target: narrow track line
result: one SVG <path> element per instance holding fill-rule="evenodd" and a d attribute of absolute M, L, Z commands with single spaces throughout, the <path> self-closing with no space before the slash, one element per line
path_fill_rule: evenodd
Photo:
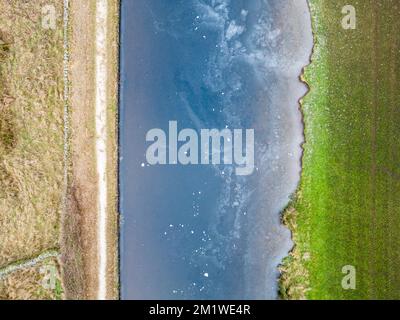
<path fill-rule="evenodd" d="M 69 0 L 64 0 L 63 5 L 63 46 L 64 50 L 63 59 L 63 73 L 64 91 L 63 95 L 64 109 L 63 122 L 64 120 L 64 153 L 63 157 L 64 165 L 64 184 L 62 208 L 63 212 L 62 213 L 65 217 L 66 213 L 66 206 L 68 193 L 69 181 L 69 166 L 70 162 L 69 147 L 70 127 L 69 114 L 70 110 L 69 109 L 69 34 L 68 36 L 69 28 Z"/>
<path fill-rule="evenodd" d="M 371 146 L 370 144 L 372 161 L 370 172 L 372 180 L 371 187 L 371 206 L 372 224 L 373 224 L 371 232 L 372 248 L 373 250 L 371 262 L 371 289 L 370 298 L 375 299 L 377 298 L 377 282 L 376 275 L 377 271 L 376 266 L 380 252 L 377 243 L 377 235 L 376 233 L 378 229 L 377 202 L 376 198 L 377 188 L 377 147 L 378 121 L 379 87 L 379 67 L 378 62 L 380 58 L 379 51 L 379 40 L 378 36 L 379 30 L 379 16 L 376 1 L 372 0 L 372 17 L 373 21 L 372 28 L 372 35 L 374 43 L 373 58 L 372 72 L 374 80 L 374 85 L 372 107 Z"/>
<path fill-rule="evenodd" d="M 49 258 L 55 257 L 53 258 L 59 257 L 59 252 L 54 250 L 50 250 L 45 252 L 34 258 L 22 261 L 22 262 L 17 263 L 13 263 L 7 266 L 0 269 L 0 279 L 2 279 L 12 273 L 26 268 L 33 267 L 39 263 Z"/>

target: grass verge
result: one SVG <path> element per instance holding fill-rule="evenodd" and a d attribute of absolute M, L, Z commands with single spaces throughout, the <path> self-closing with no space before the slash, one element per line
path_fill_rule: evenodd
<path fill-rule="evenodd" d="M 95 0 L 85 1 L 70 0 L 70 83 L 71 87 L 70 106 L 71 135 L 69 139 L 69 183 L 66 200 L 66 210 L 62 213 L 64 192 L 63 183 L 64 164 L 63 37 L 63 2 L 51 0 L 25 1 L 13 0 L 0 0 L 0 268 L 36 256 L 50 248 L 61 248 L 61 264 L 57 264 L 57 292 L 44 292 L 36 266 L 15 271 L 3 279 L 0 285 L 0 299 L 43 299 L 51 298 L 88 299 L 96 297 L 97 283 L 97 244 L 96 240 L 97 208 L 97 194 L 94 117 L 94 60 Z M 109 239 L 108 284 L 109 298 L 118 298 L 118 244 L 117 173 L 118 47 L 119 0 L 109 0 L 109 58 L 108 127 L 109 133 L 108 150 L 109 196 L 110 200 L 108 234 Z M 42 28 L 43 8 L 50 5 L 55 7 L 57 25 L 55 30 Z M 59 278 L 61 273 L 63 281 L 62 287 Z"/>
<path fill-rule="evenodd" d="M 114 299 L 119 298 L 119 235 L 118 180 L 119 147 L 118 140 L 119 116 L 119 40 L 120 12 L 120 0 L 114 0 L 109 3 L 109 22 L 108 35 L 110 44 L 108 54 L 109 59 L 108 72 L 109 85 L 108 86 L 108 113 L 107 117 L 108 121 L 108 160 L 108 198 L 109 203 L 108 214 L 109 222 L 107 230 L 109 242 L 108 271 L 109 276 L 107 285 L 110 298 Z"/>
<path fill-rule="evenodd" d="M 397 271 L 400 265 L 400 254 L 398 248 L 400 244 L 400 174 L 399 170 L 400 152 L 400 108 L 400 93 L 398 86 L 400 71 L 399 33 L 400 5 L 396 0 L 356 0 L 351 3 L 356 9 L 357 25 L 355 30 L 346 30 L 341 27 L 342 9 L 349 1 L 310 0 L 315 40 L 315 47 L 311 65 L 305 71 L 305 78 L 311 89 L 302 104 L 305 126 L 305 137 L 302 178 L 296 200 L 288 210 L 285 218 L 293 232 L 296 245 L 295 249 L 282 266 L 281 293 L 284 298 L 335 299 L 400 299 L 400 276 Z M 356 290 L 345 290 L 342 286 L 343 277 L 342 268 L 348 265 L 354 266 L 356 271 Z"/>
<path fill-rule="evenodd" d="M 62 206 L 63 167 L 59 165 L 63 162 L 63 87 L 62 72 L 63 50 L 62 19 L 56 19 L 56 29 L 45 29 L 42 25 L 42 9 L 49 5 L 54 7 L 56 13 L 62 13 L 62 2 L 53 0 L 24 1 L 14 0 L 0 0 L 0 269 L 16 261 L 27 259 L 51 248 L 59 248 L 60 215 Z M 18 298 L 25 297 L 25 291 L 21 290 L 23 284 L 29 285 L 28 293 L 40 289 L 31 280 L 23 279 L 24 275 L 31 276 L 30 272 L 19 271 L 2 281 L 1 297 Z M 20 297 L 16 292 L 22 292 Z M 33 294 L 32 297 L 40 297 Z"/>

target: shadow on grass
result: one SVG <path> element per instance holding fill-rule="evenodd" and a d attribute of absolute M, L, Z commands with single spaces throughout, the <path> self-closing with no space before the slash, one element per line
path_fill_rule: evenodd
<path fill-rule="evenodd" d="M 17 142 L 14 121 L 14 114 L 13 103 L 15 99 L 9 94 L 8 85 L 6 79 L 6 67 L 7 61 L 10 57 L 12 44 L 13 42 L 11 36 L 6 34 L 0 30 L 0 185 L 3 190 L 7 190 L 7 193 L 17 197 L 17 188 L 15 179 L 3 162 L 3 158 L 15 148 Z"/>

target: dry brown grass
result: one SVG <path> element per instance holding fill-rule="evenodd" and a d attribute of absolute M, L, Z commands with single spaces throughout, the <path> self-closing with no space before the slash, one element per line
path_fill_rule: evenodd
<path fill-rule="evenodd" d="M 72 0 L 70 4 L 70 71 L 69 78 L 71 85 L 70 97 L 71 133 L 70 141 L 71 157 L 71 173 L 66 216 L 63 216 L 61 237 L 62 269 L 63 280 L 67 299 L 93 299 L 96 295 L 97 272 L 96 265 L 97 261 L 96 230 L 97 207 L 96 203 L 97 195 L 96 166 L 95 158 L 94 103 L 94 71 L 93 67 L 94 59 L 93 37 L 94 33 L 94 1 L 80 1 Z"/>
<path fill-rule="evenodd" d="M 308 271 L 303 264 L 309 259 L 309 253 L 302 254 L 296 245 L 290 253 L 288 257 L 285 258 L 282 264 L 279 268 L 281 275 L 279 280 L 280 290 L 280 298 L 287 300 L 305 300 L 307 291 L 309 290 L 309 276 Z M 292 232 L 293 239 L 294 243 L 297 243 L 298 239 L 296 220 L 298 213 L 294 207 L 289 206 L 284 213 L 283 218 L 283 222 Z"/>
<path fill-rule="evenodd" d="M 87 276 L 85 276 L 83 243 L 82 226 L 84 219 L 83 212 L 79 206 L 81 204 L 77 199 L 78 193 L 75 187 L 71 187 L 68 192 L 66 216 L 62 220 L 62 235 L 61 239 L 62 265 L 62 275 L 65 293 L 68 299 L 84 299 L 86 296 L 86 282 Z"/>
<path fill-rule="evenodd" d="M 0 267 L 17 260 L 33 256 L 49 248 L 53 248 L 59 246 L 59 221 L 62 199 L 63 165 L 63 109 L 62 94 L 63 90 L 62 73 L 63 50 L 62 41 L 62 22 L 61 15 L 57 21 L 59 27 L 55 30 L 44 30 L 41 25 L 41 7 L 53 3 L 58 13 L 62 13 L 62 2 L 55 0 L 22 1 L 18 0 L 0 0 L 0 122 Z"/>
<path fill-rule="evenodd" d="M 110 61 L 108 71 L 109 75 L 108 109 L 108 151 L 108 197 L 109 201 L 108 216 L 109 220 L 107 233 L 109 246 L 108 249 L 109 254 L 108 265 L 108 291 L 110 294 L 110 298 L 119 298 L 119 292 L 119 221 L 118 198 L 118 128 L 119 75 L 119 18 L 120 0 L 114 0 L 110 2 L 109 13 L 109 43 L 110 43 L 108 55 Z"/>
<path fill-rule="evenodd" d="M 58 261 L 52 257 L 32 267 L 14 272 L 6 277 L 5 279 L 0 279 L 0 300 L 58 300 L 63 298 L 62 286 L 61 286 Z M 56 272 L 54 275 L 56 278 L 55 283 L 55 287 L 51 288 L 50 286 L 44 286 L 43 283 L 46 283 L 44 269 L 49 267 L 55 268 Z"/>
<path fill-rule="evenodd" d="M 94 87 L 94 22 L 95 0 L 85 1 L 71 0 L 70 39 L 71 61 L 70 70 L 71 92 L 70 183 L 67 196 L 66 211 L 62 215 L 63 185 L 63 52 L 62 1 L 51 0 L 24 1 L 20 0 L 0 0 L 0 268 L 15 261 L 30 258 L 47 249 L 60 247 L 62 255 L 60 268 L 66 299 L 88 299 L 97 297 L 97 244 L 96 240 L 97 212 L 97 190 L 95 148 Z M 109 262 L 108 282 L 109 298 L 118 298 L 118 249 L 117 164 L 118 40 L 119 0 L 112 0 L 110 4 L 110 40 L 109 57 L 111 62 L 109 68 L 109 138 L 108 145 L 109 197 L 110 201 L 108 230 L 109 244 Z M 34 267 L 13 273 L 0 283 L 0 299 L 50 299 L 61 297 L 59 288 L 55 292 L 45 292 L 40 284 L 41 276 Z M 59 15 L 56 30 L 44 30 L 41 26 L 41 7 L 53 3 Z"/>

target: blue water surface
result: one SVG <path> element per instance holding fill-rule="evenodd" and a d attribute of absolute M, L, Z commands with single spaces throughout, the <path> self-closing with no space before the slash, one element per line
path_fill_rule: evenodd
<path fill-rule="evenodd" d="M 252 0 L 124 0 L 122 4 L 121 51 L 120 158 L 121 264 L 121 293 L 123 299 L 273 299 L 277 297 L 278 264 L 291 248 L 290 233 L 280 222 L 280 213 L 287 203 L 298 182 L 302 135 L 301 121 L 297 101 L 306 91 L 298 78 L 311 50 L 310 37 L 311 31 L 306 1 Z M 161 128 L 168 133 L 168 122 L 178 121 L 178 128 L 255 129 L 255 171 L 250 176 L 237 176 L 232 165 L 178 165 L 148 166 L 145 155 L 147 147 L 146 134 L 151 128 Z"/>

